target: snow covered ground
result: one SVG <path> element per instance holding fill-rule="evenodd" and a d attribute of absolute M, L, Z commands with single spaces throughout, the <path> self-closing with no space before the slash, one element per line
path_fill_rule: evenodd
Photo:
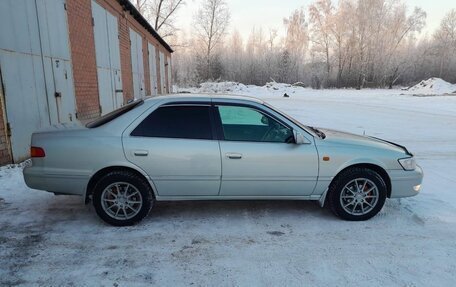
<path fill-rule="evenodd" d="M 205 84 L 200 90 L 210 92 L 215 90 L 260 97 L 307 124 L 376 136 L 405 145 L 414 153 L 425 172 L 424 188 L 418 197 L 388 201 L 380 214 L 366 222 L 347 222 L 339 220 L 326 209 L 320 209 L 315 202 L 199 202 L 159 203 L 147 218 L 137 226 L 125 228 L 115 228 L 100 222 L 91 206 L 83 206 L 81 198 L 55 195 L 28 189 L 24 184 L 20 168 L 1 168 L 0 173 L 0 285 L 41 285 L 45 286 L 70 285 L 138 286 L 151 284 L 161 286 L 455 286 L 456 275 L 456 97 L 416 97 L 401 94 L 402 90 L 314 90 L 277 84 L 261 87 L 224 84 Z M 285 92 L 290 98 L 283 98 Z"/>

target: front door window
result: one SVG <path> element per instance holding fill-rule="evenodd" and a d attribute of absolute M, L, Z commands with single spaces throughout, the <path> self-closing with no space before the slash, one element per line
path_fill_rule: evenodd
<path fill-rule="evenodd" d="M 270 142 L 279 143 L 289 143 L 293 141 L 293 134 L 292 130 L 271 117 L 253 108 L 241 106 L 217 106 L 222 126 L 224 139 L 228 141 Z"/>

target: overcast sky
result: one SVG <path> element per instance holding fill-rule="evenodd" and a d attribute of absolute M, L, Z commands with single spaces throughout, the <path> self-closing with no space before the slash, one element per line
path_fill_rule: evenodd
<path fill-rule="evenodd" d="M 284 30 L 283 22 L 283 18 L 290 15 L 292 11 L 300 7 L 304 7 L 306 11 L 308 6 L 314 0 L 226 0 L 231 12 L 231 19 L 229 28 L 229 32 L 237 29 L 246 40 L 253 27 L 262 27 L 266 33 L 269 28 L 277 29 L 282 35 Z M 410 12 L 416 6 L 420 7 L 427 12 L 427 24 L 424 32 L 432 33 L 438 26 L 445 13 L 454 8 L 456 9 L 456 0 L 405 0 Z M 186 5 L 181 8 L 177 17 L 178 21 L 177 24 L 185 31 L 190 31 L 192 25 L 193 17 L 197 10 L 201 0 L 186 0 Z"/>

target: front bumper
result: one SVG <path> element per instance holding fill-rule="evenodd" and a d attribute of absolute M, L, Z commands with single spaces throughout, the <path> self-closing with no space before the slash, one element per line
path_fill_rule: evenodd
<path fill-rule="evenodd" d="M 423 171 L 421 167 L 417 165 L 416 169 L 412 171 L 398 170 L 389 170 L 388 173 L 390 177 L 391 181 L 391 198 L 395 198 L 408 197 L 414 196 L 418 194 L 421 188 L 421 184 L 423 179 Z"/>

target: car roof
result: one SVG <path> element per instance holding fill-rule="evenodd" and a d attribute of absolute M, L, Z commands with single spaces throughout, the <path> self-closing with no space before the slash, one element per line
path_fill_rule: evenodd
<path fill-rule="evenodd" d="M 148 97 L 144 99 L 145 101 L 168 100 L 189 100 L 194 99 L 205 100 L 203 99 L 212 100 L 222 99 L 227 100 L 232 100 L 234 101 L 238 100 L 254 102 L 259 104 L 263 104 L 265 102 L 257 98 L 247 96 L 237 95 L 220 94 L 202 93 L 187 93 L 183 94 L 169 94 L 160 96 Z"/>

